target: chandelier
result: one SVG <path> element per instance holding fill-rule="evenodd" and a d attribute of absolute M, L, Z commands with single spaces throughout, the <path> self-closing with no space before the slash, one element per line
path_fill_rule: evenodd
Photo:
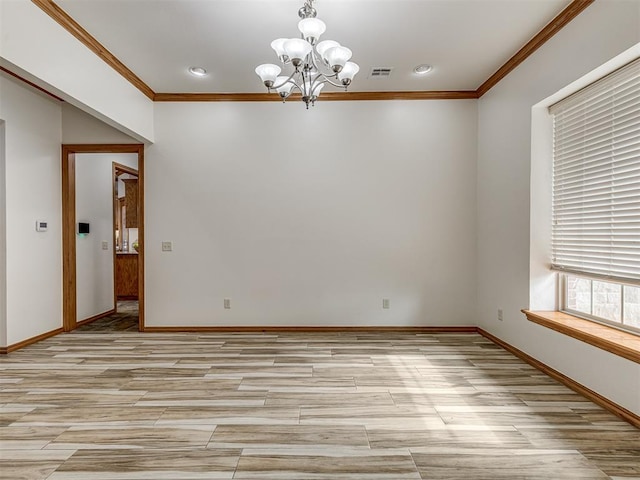
<path fill-rule="evenodd" d="M 273 64 L 263 64 L 258 66 L 255 71 L 269 91 L 275 90 L 284 102 L 294 89 L 299 90 L 308 110 L 309 104 L 314 105 L 321 91 L 326 83 L 346 90 L 359 70 L 359 66 L 355 63 L 349 61 L 352 55 L 351 50 L 332 40 L 325 40 L 318 43 L 319 37 L 327 30 L 324 22 L 316 18 L 317 13 L 313 5 L 314 0 L 305 0 L 304 6 L 299 9 L 298 14 L 301 19 L 298 24 L 298 28 L 301 33 L 301 38 L 280 38 L 273 41 L 271 45 L 283 65 L 292 64 L 294 71 L 289 75 L 279 76 L 282 70 L 280 66 Z"/>

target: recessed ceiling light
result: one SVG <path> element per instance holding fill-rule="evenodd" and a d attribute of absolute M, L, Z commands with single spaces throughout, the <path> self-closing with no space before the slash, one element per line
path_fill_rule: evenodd
<path fill-rule="evenodd" d="M 419 75 L 424 75 L 432 71 L 433 67 L 431 65 L 425 64 L 421 64 L 423 65 L 419 65 L 414 68 L 414 73 L 415 73 Z"/>
<path fill-rule="evenodd" d="M 189 72 L 193 75 L 199 77 L 203 77 L 207 75 L 207 72 L 205 68 L 193 66 L 188 69 Z"/>

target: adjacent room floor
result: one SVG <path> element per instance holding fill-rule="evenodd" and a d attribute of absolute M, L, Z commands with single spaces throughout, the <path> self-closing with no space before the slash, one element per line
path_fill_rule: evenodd
<path fill-rule="evenodd" d="M 128 300 L 126 301 L 118 301 L 117 306 L 117 313 L 111 315 L 97 320 L 82 326 L 75 331 L 78 333 L 90 333 L 129 332 L 137 332 L 139 329 L 139 322 L 138 311 L 139 305 L 137 300 Z"/>
<path fill-rule="evenodd" d="M 143 334 L 128 331 L 106 334 L 87 331 L 60 335 L 0 358 L 0 478 L 64 480 L 115 479 L 378 479 L 573 479 L 640 478 L 640 431 L 570 390 L 476 334 Z"/>

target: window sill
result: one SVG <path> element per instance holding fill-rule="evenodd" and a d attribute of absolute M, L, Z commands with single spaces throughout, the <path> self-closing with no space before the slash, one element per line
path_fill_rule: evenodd
<path fill-rule="evenodd" d="M 614 354 L 640 364 L 640 336 L 629 333 L 561 312 L 555 311 L 534 311 L 522 310 L 528 320 L 597 347 Z"/>

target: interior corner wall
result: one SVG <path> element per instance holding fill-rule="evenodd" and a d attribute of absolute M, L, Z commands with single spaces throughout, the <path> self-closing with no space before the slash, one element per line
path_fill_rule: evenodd
<path fill-rule="evenodd" d="M 527 321 L 520 309 L 528 307 L 530 290 L 529 267 L 530 223 L 531 119 L 533 106 L 640 41 L 640 2 L 611 0 L 607 2 L 595 2 L 478 101 L 478 166 L 477 187 L 478 259 L 477 274 L 478 322 L 483 328 L 579 382 L 634 412 L 640 415 L 640 365 Z M 503 321 L 498 321 L 496 311 L 503 308 Z"/>
<path fill-rule="evenodd" d="M 6 305 L 7 331 L 6 344 L 11 345 L 21 341 L 62 327 L 61 199 L 61 180 L 60 157 L 61 131 L 61 104 L 0 75 L 0 116 L 5 122 L 6 239 Z M 36 232 L 36 220 L 48 221 L 48 232 Z"/>
<path fill-rule="evenodd" d="M 0 65 L 26 78 L 94 116 L 143 142 L 153 141 L 153 101 L 134 86 L 31 1 L 23 0 L 2 0 L 0 4 L 0 29 L 2 36 L 0 43 Z"/>
<path fill-rule="evenodd" d="M 0 117 L 0 346 L 7 346 L 6 301 L 6 191 L 5 170 L 6 166 L 5 155 L 5 122 Z M 0 83 L 0 93 L 2 93 L 2 86 Z M 0 104 L 0 110 L 2 109 Z"/>
<path fill-rule="evenodd" d="M 306 112 L 302 103 L 157 103 L 155 110 L 155 143 L 146 149 L 145 180 L 146 326 L 225 325 L 367 326 L 466 325 L 475 323 L 475 213 L 477 112 L 475 99 L 431 101 L 321 102 Z M 162 252 L 161 242 L 173 241 L 173 252 Z M 390 309 L 382 309 L 382 298 L 390 299 Z M 231 309 L 223 309 L 224 298 L 231 298 Z"/>

